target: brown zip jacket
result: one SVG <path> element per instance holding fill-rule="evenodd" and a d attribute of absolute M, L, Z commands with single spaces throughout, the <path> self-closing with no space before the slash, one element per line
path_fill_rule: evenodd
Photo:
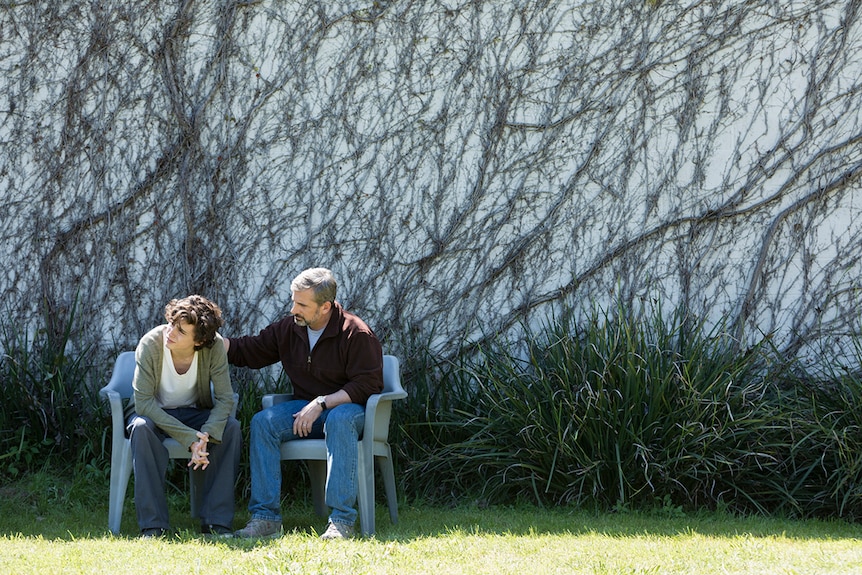
<path fill-rule="evenodd" d="M 228 360 L 233 365 L 258 369 L 280 361 L 293 386 L 294 397 L 298 399 L 311 400 L 320 395 L 327 395 L 343 389 L 350 397 L 353 403 L 364 405 L 370 395 L 381 392 L 383 388 L 382 371 L 382 346 L 372 330 L 357 316 L 344 310 L 339 303 L 334 302 L 332 316 L 311 353 L 306 327 L 297 325 L 291 315 L 271 324 L 254 336 L 229 338 Z"/>

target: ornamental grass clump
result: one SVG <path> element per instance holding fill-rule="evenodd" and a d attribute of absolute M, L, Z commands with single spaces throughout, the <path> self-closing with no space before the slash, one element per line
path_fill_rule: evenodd
<path fill-rule="evenodd" d="M 787 460 L 785 473 L 789 478 L 788 485 L 794 499 L 805 516 L 841 517 L 858 521 L 862 516 L 862 370 L 862 343 L 854 339 L 854 347 L 850 357 L 834 357 L 838 352 L 828 351 L 814 370 L 795 369 L 795 383 L 797 411 L 794 429 L 788 435 L 790 443 L 790 455 Z"/>
<path fill-rule="evenodd" d="M 36 329 L 4 323 L 0 324 L 0 401 L 3 407 L 0 411 L 0 477 L 13 477 L 42 467 L 52 454 L 54 464 L 68 464 L 93 465 L 102 469 L 100 459 L 104 441 L 97 392 L 90 383 L 92 372 L 87 350 L 76 354 L 66 354 L 74 319 L 74 312 L 60 334 L 50 338 L 47 329 Z"/>
<path fill-rule="evenodd" d="M 436 444 L 416 467 L 438 479 L 438 492 L 469 488 L 475 495 L 495 502 L 528 499 L 543 505 L 597 503 L 602 507 L 623 510 L 632 506 L 704 506 L 765 511 L 787 504 L 786 483 L 777 473 L 786 457 L 780 393 L 770 384 L 768 355 L 762 345 L 742 350 L 720 326 L 708 332 L 679 312 L 665 319 L 659 308 L 641 315 L 620 307 L 609 313 L 593 310 L 581 324 L 571 317 L 550 322 L 538 333 L 528 333 L 526 353 L 515 353 L 500 341 L 483 347 L 473 359 L 450 369 L 444 380 L 457 380 L 461 390 L 468 379 L 472 394 L 457 407 L 435 416 Z M 447 442 L 446 428 L 459 440 Z"/>

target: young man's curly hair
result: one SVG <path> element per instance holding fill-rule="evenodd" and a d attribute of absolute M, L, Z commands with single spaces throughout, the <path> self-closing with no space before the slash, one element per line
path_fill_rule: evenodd
<path fill-rule="evenodd" d="M 215 303 L 200 295 L 192 295 L 184 298 L 171 300 L 165 307 L 165 320 L 172 325 L 176 325 L 181 319 L 194 327 L 195 350 L 213 347 L 217 330 L 224 324 L 221 310 Z"/>

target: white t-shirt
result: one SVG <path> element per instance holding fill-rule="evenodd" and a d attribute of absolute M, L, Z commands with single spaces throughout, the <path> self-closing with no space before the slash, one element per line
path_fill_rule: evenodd
<path fill-rule="evenodd" d="M 198 364 L 198 353 L 195 352 L 191 366 L 185 374 L 178 374 L 172 359 L 171 351 L 165 345 L 164 349 L 160 384 L 156 399 L 160 406 L 164 409 L 171 409 L 181 407 L 190 407 L 195 406 L 197 399 L 196 384 Z"/>

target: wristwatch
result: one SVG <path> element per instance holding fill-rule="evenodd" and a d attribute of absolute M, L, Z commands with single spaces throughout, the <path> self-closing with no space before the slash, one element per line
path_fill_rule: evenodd
<path fill-rule="evenodd" d="M 321 410 L 325 410 L 328 408 L 327 407 L 324 396 L 318 396 L 315 400 L 318 405 L 323 409 Z"/>

